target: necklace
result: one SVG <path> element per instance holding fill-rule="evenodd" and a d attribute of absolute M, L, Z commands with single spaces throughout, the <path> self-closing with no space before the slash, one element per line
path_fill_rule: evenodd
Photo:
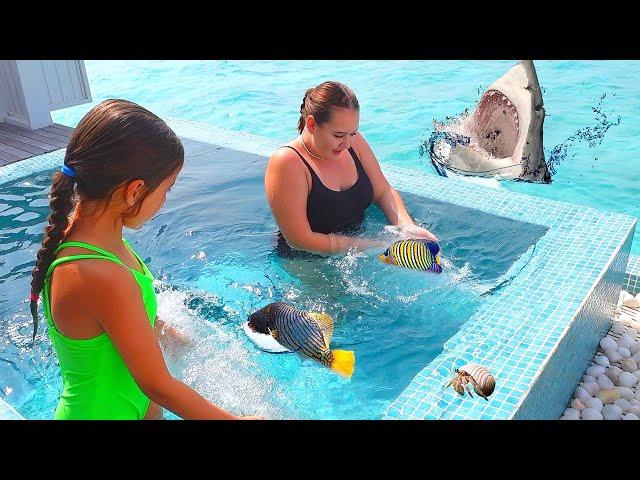
<path fill-rule="evenodd" d="M 323 158 L 312 153 L 308 148 L 305 143 L 302 135 L 301 134 L 300 138 L 303 146 L 309 155 L 315 158 L 315 159 L 322 160 Z"/>

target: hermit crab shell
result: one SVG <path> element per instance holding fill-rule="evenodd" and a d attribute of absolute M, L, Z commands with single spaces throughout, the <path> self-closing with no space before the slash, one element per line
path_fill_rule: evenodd
<path fill-rule="evenodd" d="M 475 385 L 474 389 L 477 394 L 481 396 L 483 395 L 487 397 L 491 395 L 495 388 L 495 378 L 491 375 L 486 367 L 473 363 L 469 363 L 459 368 L 458 370 L 466 373 L 472 376 L 482 391 L 481 393 Z"/>

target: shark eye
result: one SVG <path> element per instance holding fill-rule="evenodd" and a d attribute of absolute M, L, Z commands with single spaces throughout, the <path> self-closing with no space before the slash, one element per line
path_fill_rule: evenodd
<path fill-rule="evenodd" d="M 542 105 L 540 104 L 538 105 L 536 105 L 535 109 L 536 111 L 540 111 L 542 109 Z"/>

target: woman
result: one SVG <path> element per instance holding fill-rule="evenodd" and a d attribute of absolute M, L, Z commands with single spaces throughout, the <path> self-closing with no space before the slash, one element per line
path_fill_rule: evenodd
<path fill-rule="evenodd" d="M 282 234 L 290 246 L 296 249 L 325 254 L 343 251 L 353 248 L 360 249 L 387 245 L 387 242 L 344 235 L 359 226 L 364 219 L 364 211 L 373 201 L 383 211 L 391 225 L 399 226 L 404 236 L 437 241 L 437 237 L 427 230 L 416 225 L 407 212 L 400 195 L 388 183 L 370 146 L 359 131 L 359 103 L 353 91 L 347 86 L 337 82 L 328 81 L 306 91 L 301 105 L 298 126 L 299 136 L 287 145 L 276 150 L 269 159 L 265 175 L 265 190 L 270 207 Z"/>

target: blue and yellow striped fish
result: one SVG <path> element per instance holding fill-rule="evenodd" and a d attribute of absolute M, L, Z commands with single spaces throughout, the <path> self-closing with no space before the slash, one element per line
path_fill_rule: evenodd
<path fill-rule="evenodd" d="M 274 302 L 251 314 L 248 319 L 248 326 L 251 331 L 261 334 L 269 335 L 288 350 L 294 351 L 318 361 L 345 377 L 351 377 L 354 370 L 355 356 L 353 351 L 335 350 L 330 350 L 329 347 L 333 333 L 333 318 L 327 314 L 312 312 L 303 312 L 284 302 Z"/>
<path fill-rule="evenodd" d="M 393 243 L 379 258 L 384 263 L 401 266 L 407 268 L 438 273 L 442 272 L 441 260 L 439 255 L 440 249 L 437 243 L 421 239 L 412 239 L 408 240 L 400 240 Z"/>

